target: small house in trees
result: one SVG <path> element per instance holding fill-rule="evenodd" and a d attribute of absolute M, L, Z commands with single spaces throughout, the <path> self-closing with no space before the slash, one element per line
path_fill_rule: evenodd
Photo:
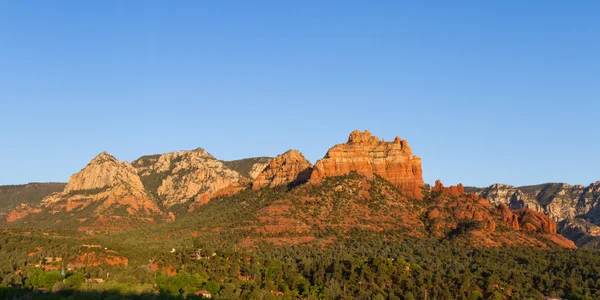
<path fill-rule="evenodd" d="M 199 295 L 203 297 L 204 298 L 212 298 L 212 294 L 209 291 L 205 290 L 201 290 L 197 292 L 196 291 L 195 295 Z"/>

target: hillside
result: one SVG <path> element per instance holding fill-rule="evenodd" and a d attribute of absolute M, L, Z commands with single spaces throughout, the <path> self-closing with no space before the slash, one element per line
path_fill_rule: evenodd
<path fill-rule="evenodd" d="M 30 184 L 18 185 L 12 185 L 0 186 L 0 221 L 4 219 L 9 212 L 13 210 L 18 206 L 24 204 L 26 205 L 39 203 L 44 198 L 53 193 L 60 192 L 63 190 L 66 185 L 65 183 L 28 183 Z"/>
<path fill-rule="evenodd" d="M 252 158 L 248 158 L 236 160 L 228 161 L 222 161 L 223 164 L 230 169 L 237 172 L 241 175 L 246 178 L 255 179 L 262 171 L 267 165 L 272 158 L 273 157 L 254 157 Z"/>

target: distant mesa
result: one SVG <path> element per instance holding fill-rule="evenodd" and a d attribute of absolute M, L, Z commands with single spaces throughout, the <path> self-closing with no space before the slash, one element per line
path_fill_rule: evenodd
<path fill-rule="evenodd" d="M 328 177 L 344 175 L 354 171 L 369 178 L 377 175 L 388 181 L 408 196 L 420 199 L 423 197 L 421 189 L 424 185 L 422 174 L 421 160 L 418 156 L 414 156 L 408 142 L 397 137 L 391 142 L 386 142 L 371 134 L 367 129 L 363 132 L 355 130 L 350 135 L 347 143 L 334 146 L 327 153 L 324 158 L 318 161 L 315 165 L 309 181 L 314 184 L 322 182 L 324 178 Z"/>

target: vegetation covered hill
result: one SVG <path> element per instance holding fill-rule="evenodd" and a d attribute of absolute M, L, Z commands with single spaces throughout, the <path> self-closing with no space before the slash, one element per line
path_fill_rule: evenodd
<path fill-rule="evenodd" d="M 273 157 L 255 157 L 251 158 L 248 158 L 236 160 L 228 161 L 222 161 L 224 165 L 233 170 L 237 172 L 241 175 L 245 177 L 254 179 L 267 165 L 272 158 Z"/>
<path fill-rule="evenodd" d="M 62 191 L 66 184 L 64 183 L 28 183 L 30 184 L 18 185 L 12 185 L 0 186 L 0 219 L 2 219 L 11 211 L 21 204 L 35 204 L 40 202 L 44 198 L 53 193 Z"/>

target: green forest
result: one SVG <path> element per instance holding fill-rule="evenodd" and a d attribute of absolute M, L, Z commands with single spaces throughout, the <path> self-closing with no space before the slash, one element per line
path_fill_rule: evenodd
<path fill-rule="evenodd" d="M 346 239 L 328 246 L 308 245 L 283 247 L 262 243 L 252 251 L 233 248 L 215 248 L 199 239 L 192 239 L 186 247 L 175 253 L 160 253 L 143 263 L 143 259 L 126 266 L 103 264 L 72 269 L 59 263 L 56 270 L 45 270 L 34 267 L 39 258 L 34 252 L 43 246 L 45 256 L 64 256 L 104 250 L 82 248 L 80 241 L 67 238 L 17 234 L 4 232 L 1 238 L 0 261 L 1 293 L 4 298 L 33 292 L 36 298 L 63 299 L 87 299 L 92 296 L 101 299 L 199 299 L 198 291 L 208 291 L 213 299 L 543 299 L 544 295 L 570 299 L 600 299 L 600 256 L 597 250 L 581 249 L 577 250 L 556 248 L 542 249 L 527 247 L 475 248 L 462 246 L 447 240 L 425 239 L 402 239 L 399 243 L 387 236 L 366 232 L 355 231 Z M 137 256 L 145 256 L 141 248 Z"/>

